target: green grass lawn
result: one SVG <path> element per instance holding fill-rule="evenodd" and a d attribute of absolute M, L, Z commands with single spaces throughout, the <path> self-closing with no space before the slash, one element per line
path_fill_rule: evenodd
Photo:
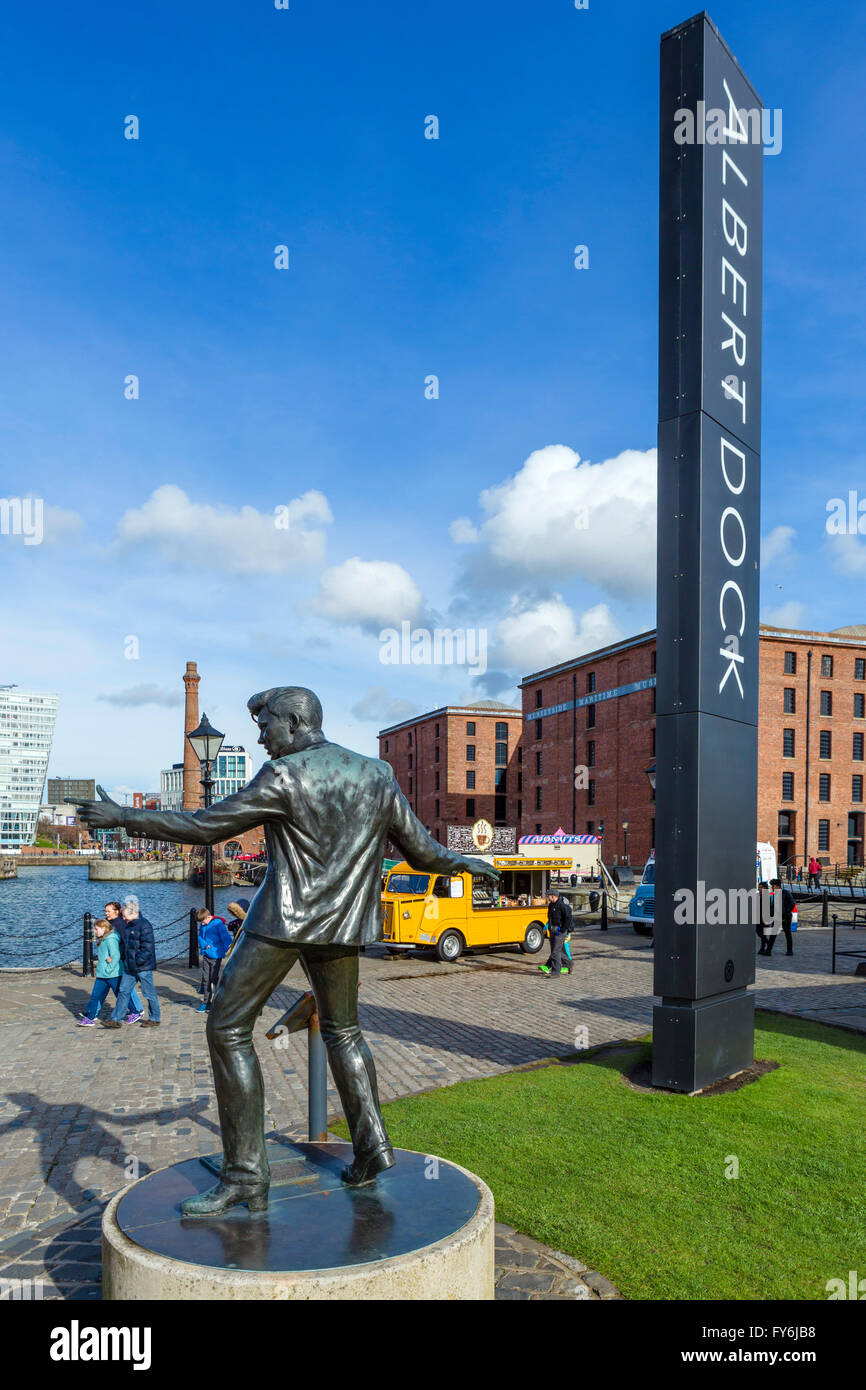
<path fill-rule="evenodd" d="M 734 1093 L 704 1099 L 633 1091 L 621 1075 L 649 1051 L 642 1043 L 626 1054 L 591 1056 L 575 1065 L 549 1067 L 451 1086 L 385 1106 L 386 1121 L 394 1144 L 452 1159 L 480 1175 L 494 1192 L 497 1218 L 604 1273 L 630 1298 L 824 1299 L 826 1282 L 856 1269 L 866 1277 L 866 1037 L 761 1011 L 758 1015 L 755 1056 L 779 1062 L 779 1069 Z M 731 1155 L 738 1159 L 739 1177 L 725 1178 Z"/>

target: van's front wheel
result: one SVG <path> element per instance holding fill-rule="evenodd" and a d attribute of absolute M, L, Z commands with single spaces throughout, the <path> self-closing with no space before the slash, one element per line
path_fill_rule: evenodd
<path fill-rule="evenodd" d="M 545 938 L 545 934 L 543 926 L 537 922 L 533 922 L 527 927 L 524 940 L 520 945 L 520 949 L 527 954 L 537 954 L 542 948 Z"/>
<path fill-rule="evenodd" d="M 464 946 L 464 940 L 458 931 L 450 930 L 442 934 L 436 944 L 436 950 L 439 960 L 445 962 L 452 962 L 457 960 L 462 953 Z"/>

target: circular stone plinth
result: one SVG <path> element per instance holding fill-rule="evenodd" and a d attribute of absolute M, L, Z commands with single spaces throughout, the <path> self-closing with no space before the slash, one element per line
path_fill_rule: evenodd
<path fill-rule="evenodd" d="M 115 1196 L 103 1217 L 103 1296 L 105 1300 L 188 1299 L 492 1299 L 494 1280 L 494 1205 L 491 1191 L 479 1178 L 454 1163 L 412 1151 L 394 1150 L 395 1165 L 366 1187 L 351 1190 L 340 1181 L 341 1169 L 352 1160 L 351 1145 L 335 1143 L 294 1143 L 284 1140 L 268 1146 L 272 1179 L 267 1212 L 251 1214 L 245 1206 L 233 1208 L 222 1217 L 182 1218 L 179 1202 L 214 1184 L 213 1160 L 191 1159 L 154 1172 Z"/>

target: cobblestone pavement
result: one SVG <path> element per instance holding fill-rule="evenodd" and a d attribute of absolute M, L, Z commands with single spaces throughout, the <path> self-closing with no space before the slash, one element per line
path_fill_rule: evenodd
<path fill-rule="evenodd" d="M 91 986 L 71 967 L 19 975 L 0 973 L 0 1278 L 44 1278 L 46 1297 L 98 1296 L 98 1217 L 109 1196 L 137 1176 L 185 1157 L 219 1149 L 218 1124 L 199 998 L 194 989 L 198 973 L 170 963 L 156 973 L 164 1020 L 159 1030 L 129 1026 L 120 1031 L 77 1028 L 75 1018 L 88 999 Z M 628 927 L 615 926 L 605 935 L 592 928 L 578 930 L 573 941 L 574 973 L 552 981 L 537 970 L 539 960 L 506 950 L 475 956 L 447 966 L 428 956 L 388 958 L 378 946 L 361 959 L 361 1021 L 377 1062 L 382 1099 L 501 1072 L 526 1063 L 644 1034 L 651 1027 L 652 949 Z M 866 1031 L 866 978 L 854 978 L 855 959 L 841 959 L 837 976 L 830 975 L 830 933 L 805 927 L 795 935 L 795 955 L 787 958 L 782 938 L 769 961 L 757 959 L 756 1002 L 764 1007 Z M 306 1115 L 306 1045 L 302 1035 L 282 1036 L 280 1048 L 263 1036 L 304 987 L 300 972 L 270 1000 L 257 1027 L 257 1043 L 265 1077 L 269 1128 L 297 1132 Z M 586 1293 L 562 1292 L 581 1272 L 550 1251 L 542 1258 L 561 1262 L 555 1269 L 511 1259 L 540 1251 L 511 1245 L 504 1231 L 499 1241 L 498 1296 L 585 1297 Z M 866 932 L 839 931 L 839 949 L 866 948 Z M 613 1297 L 617 1292 L 588 1285 L 596 1296 Z M 336 1093 L 329 1092 L 330 1113 L 340 1113 Z"/>

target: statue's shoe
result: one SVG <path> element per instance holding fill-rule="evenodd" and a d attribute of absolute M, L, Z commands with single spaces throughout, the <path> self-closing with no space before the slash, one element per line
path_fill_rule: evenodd
<path fill-rule="evenodd" d="M 234 1206 L 246 1203 L 250 1212 L 267 1211 L 269 1183 L 230 1183 L 221 1179 L 217 1184 L 204 1192 L 186 1199 L 179 1205 L 183 1217 L 220 1215 Z"/>
<path fill-rule="evenodd" d="M 377 1174 L 394 1166 L 395 1161 L 392 1149 L 388 1143 L 376 1149 L 372 1153 L 355 1158 L 351 1166 L 343 1169 L 341 1175 L 343 1183 L 349 1186 L 358 1187 L 374 1182 Z"/>

